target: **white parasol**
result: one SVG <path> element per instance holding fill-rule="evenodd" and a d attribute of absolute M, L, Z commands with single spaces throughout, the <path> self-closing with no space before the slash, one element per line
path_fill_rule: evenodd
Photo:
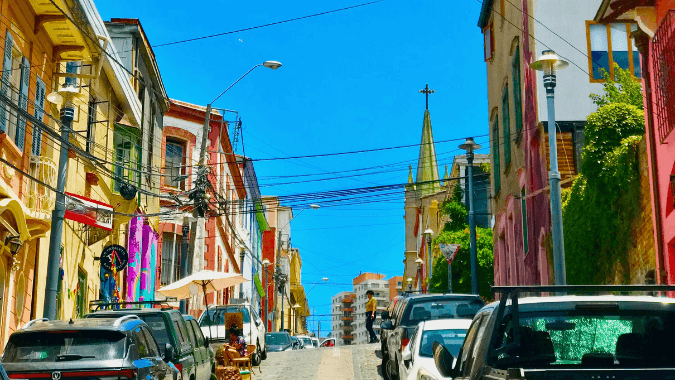
<path fill-rule="evenodd" d="M 185 299 L 193 295 L 189 288 L 196 286 L 202 289 L 204 294 L 222 290 L 229 287 L 241 284 L 248 281 L 242 275 L 235 273 L 216 272 L 207 270 L 203 270 L 158 289 L 158 292 L 168 297 L 175 297 L 179 299 Z"/>

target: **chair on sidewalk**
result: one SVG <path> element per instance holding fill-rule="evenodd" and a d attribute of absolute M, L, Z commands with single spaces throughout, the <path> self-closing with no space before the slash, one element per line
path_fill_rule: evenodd
<path fill-rule="evenodd" d="M 246 356 L 239 358 L 231 359 L 232 364 L 239 367 L 241 369 L 248 369 L 252 373 L 252 357 L 255 352 L 257 348 L 256 345 L 247 345 L 247 352 Z M 262 372 L 259 365 L 258 367 L 261 374 Z"/>

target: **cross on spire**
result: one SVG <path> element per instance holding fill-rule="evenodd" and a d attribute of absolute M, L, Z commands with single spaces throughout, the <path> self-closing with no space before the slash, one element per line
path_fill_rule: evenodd
<path fill-rule="evenodd" d="M 429 94 L 435 93 L 435 90 L 430 90 L 428 86 L 428 84 L 426 84 L 426 87 L 418 92 L 422 93 L 426 95 L 426 108 L 428 111 L 428 104 Z"/>

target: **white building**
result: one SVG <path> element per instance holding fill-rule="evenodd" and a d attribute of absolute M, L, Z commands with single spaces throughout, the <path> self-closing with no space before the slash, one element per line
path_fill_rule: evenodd
<path fill-rule="evenodd" d="M 354 285 L 354 293 L 357 295 L 354 303 L 354 323 L 355 327 L 353 344 L 364 344 L 368 343 L 370 338 L 366 326 L 366 304 L 368 300 L 366 293 L 369 289 L 374 292 L 374 297 L 377 301 L 377 319 L 375 320 L 373 328 L 377 331 L 381 322 L 381 312 L 385 309 L 389 302 L 389 284 L 388 280 L 380 279 L 366 279 L 361 282 Z M 383 275 L 378 275 L 383 278 Z"/>

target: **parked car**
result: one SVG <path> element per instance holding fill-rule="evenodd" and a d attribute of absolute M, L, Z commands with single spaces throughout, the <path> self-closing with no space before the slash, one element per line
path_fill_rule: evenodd
<path fill-rule="evenodd" d="M 336 342 L 335 338 L 326 338 L 320 345 L 320 347 L 334 347 L 336 344 Z"/>
<path fill-rule="evenodd" d="M 194 350 L 195 363 L 196 367 L 196 379 L 202 379 L 207 377 L 211 380 L 217 380 L 215 373 L 216 362 L 215 353 L 208 341 L 203 335 L 201 330 L 195 319 L 189 315 L 182 315 L 186 323 L 186 329 Z"/>
<path fill-rule="evenodd" d="M 446 378 L 440 376 L 433 360 L 433 346 L 434 342 L 439 342 L 445 347 L 455 356 L 458 354 L 472 320 L 468 319 L 439 319 L 420 322 L 410 338 L 410 343 L 402 350 L 402 360 L 399 364 L 399 377 L 403 380 L 419 380 L 425 377 L 433 376 L 438 380 Z"/>
<path fill-rule="evenodd" d="M 160 348 L 146 324 L 136 316 L 128 315 L 115 318 L 83 319 L 64 321 L 33 320 L 20 329 L 11 334 L 2 356 L 2 364 L 11 379 L 50 379 L 59 380 L 62 376 L 74 379 L 142 379 L 152 380 L 179 379 L 179 373 L 163 360 Z"/>
<path fill-rule="evenodd" d="M 85 315 L 85 318 L 117 318 L 128 315 L 136 315 L 147 324 L 158 344 L 165 361 L 172 362 L 181 373 L 183 380 L 210 380 L 210 376 L 205 376 L 201 370 L 202 376 L 197 377 L 197 367 L 195 363 L 194 350 L 187 331 L 187 327 L 181 313 L 178 310 L 150 308 L 136 309 L 124 309 L 102 310 L 93 312 Z"/>
<path fill-rule="evenodd" d="M 277 332 L 273 333 L 267 333 L 265 336 L 265 340 L 268 351 L 273 352 L 289 351 L 294 349 L 293 345 L 293 341 L 290 335 L 286 332 Z"/>
<path fill-rule="evenodd" d="M 383 311 L 382 315 L 383 321 L 381 325 L 386 342 L 383 348 L 382 357 L 382 367 L 384 377 L 389 380 L 399 380 L 398 371 L 399 365 L 402 361 L 401 352 L 408 344 L 413 333 L 419 322 L 437 319 L 455 318 L 472 319 L 475 314 L 484 304 L 483 300 L 477 295 L 447 294 L 419 294 L 406 297 L 398 301 L 395 309 L 395 319 L 391 318 L 387 311 Z"/>
<path fill-rule="evenodd" d="M 500 287 L 502 301 L 492 303 L 481 309 L 475 316 L 457 356 L 451 353 L 452 349 L 441 344 L 434 344 L 434 358 L 438 371 L 442 376 L 470 380 L 488 378 L 498 380 L 505 379 L 671 379 L 675 370 L 675 350 L 671 349 L 675 337 L 675 299 L 662 297 L 600 295 L 588 296 L 512 297 L 519 292 L 548 292 L 553 295 L 557 291 L 618 291 L 645 290 L 645 286 L 628 286 L 609 286 L 564 287 L 549 286 L 511 287 Z M 654 289 L 673 291 L 674 286 L 653 286 Z M 433 375 L 428 380 L 438 380 Z"/>
<path fill-rule="evenodd" d="M 242 329 L 242 334 L 247 344 L 252 344 L 256 345 L 256 350 L 252 358 L 252 364 L 257 367 L 267 356 L 267 348 L 265 342 L 265 337 L 266 329 L 264 323 L 250 303 L 241 303 L 243 304 L 225 305 L 217 305 L 209 306 L 207 311 L 204 311 L 199 318 L 198 322 L 203 333 L 212 342 L 217 342 L 220 344 L 229 342 L 229 330 L 231 326 L 226 326 L 225 313 L 241 313 L 243 320 L 243 326 L 237 326 Z"/>
<path fill-rule="evenodd" d="M 292 340 L 293 350 L 297 350 L 302 349 L 304 348 L 301 340 L 294 336 L 290 336 L 291 340 Z"/>
<path fill-rule="evenodd" d="M 397 312 L 401 305 L 400 301 L 408 295 L 398 295 L 393 298 L 382 313 L 380 316 L 383 322 L 385 319 L 384 317 L 385 315 L 389 317 L 389 319 L 396 320 Z M 381 348 L 381 352 L 384 353 L 386 349 L 386 340 L 388 335 L 388 331 L 381 328 L 379 330 Z"/>
<path fill-rule="evenodd" d="M 314 346 L 311 338 L 307 336 L 301 335 L 297 335 L 299 336 L 296 336 L 302 343 L 304 349 L 312 349 L 316 348 Z"/>

